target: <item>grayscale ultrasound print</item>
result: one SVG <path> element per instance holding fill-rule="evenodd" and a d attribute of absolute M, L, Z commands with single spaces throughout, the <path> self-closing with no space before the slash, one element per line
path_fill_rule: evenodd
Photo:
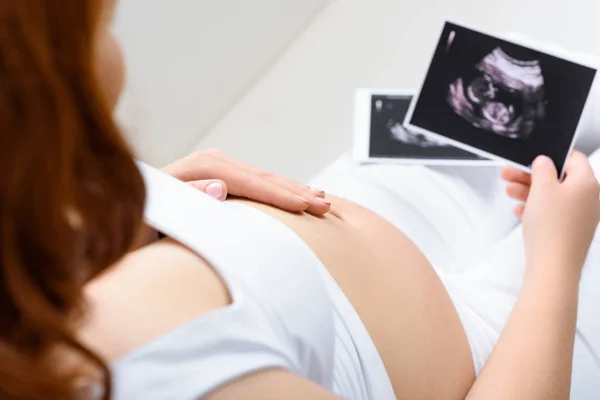
<path fill-rule="evenodd" d="M 416 132 L 430 132 L 498 158 L 504 159 L 528 168 L 539 154 L 543 154 L 551 158 L 558 169 L 562 170 L 577 132 L 579 122 L 596 75 L 596 69 L 545 53 L 449 22 L 447 22 L 440 37 L 422 86 L 411 110 L 410 119 L 403 124 Z"/>
<path fill-rule="evenodd" d="M 447 100 L 454 112 L 474 126 L 507 138 L 516 139 L 527 139 L 534 130 L 537 123 L 545 118 L 547 103 L 544 92 L 544 77 L 539 60 L 519 60 L 509 56 L 498 46 L 474 67 L 479 73 L 469 81 L 465 82 L 462 77 L 458 77 L 449 87 Z"/>
<path fill-rule="evenodd" d="M 426 148 L 429 147 L 444 147 L 449 145 L 441 141 L 426 137 L 425 135 L 408 130 L 399 122 L 390 119 L 387 124 L 391 138 L 404 144 L 409 145 Z"/>
<path fill-rule="evenodd" d="M 433 138 L 429 138 L 422 134 L 411 131 L 407 129 L 402 125 L 403 121 L 398 121 L 393 118 L 389 118 L 386 123 L 386 125 L 390 138 L 406 145 L 421 147 L 425 148 L 430 147 L 441 147 L 448 146 L 443 142 Z M 380 99 L 375 101 L 375 112 L 379 114 L 383 112 L 384 104 L 384 100 Z M 391 108 L 392 104 L 388 101 L 385 105 L 387 108 Z"/>
<path fill-rule="evenodd" d="M 454 160 L 458 161 L 483 160 L 481 157 L 448 144 L 442 140 L 407 129 L 403 124 L 407 112 L 413 97 L 412 95 L 385 95 L 373 94 L 371 101 L 371 118 L 369 148 L 369 157 L 374 158 L 414 159 L 423 160 Z"/>

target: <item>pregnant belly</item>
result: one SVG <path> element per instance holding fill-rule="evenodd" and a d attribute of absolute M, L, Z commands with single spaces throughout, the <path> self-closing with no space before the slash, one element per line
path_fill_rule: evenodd
<path fill-rule="evenodd" d="M 398 399 L 463 399 L 474 380 L 474 371 L 468 342 L 456 311 L 443 285 L 428 260 L 405 235 L 379 216 L 355 204 L 337 197 L 327 197 L 332 203 L 332 212 L 324 217 L 316 217 L 306 214 L 292 214 L 267 206 L 243 200 L 232 200 L 245 203 L 277 218 L 293 230 L 308 244 L 330 272 L 352 304 L 369 332 L 384 363 Z"/>

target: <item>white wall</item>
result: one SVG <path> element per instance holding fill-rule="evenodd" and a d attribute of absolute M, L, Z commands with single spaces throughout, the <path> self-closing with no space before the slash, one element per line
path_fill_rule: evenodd
<path fill-rule="evenodd" d="M 140 158 L 153 164 L 160 165 L 188 152 L 193 144 L 216 123 L 255 82 L 329 0 L 121 0 L 117 13 L 114 28 L 123 45 L 129 67 L 129 82 L 119 113 Z"/>

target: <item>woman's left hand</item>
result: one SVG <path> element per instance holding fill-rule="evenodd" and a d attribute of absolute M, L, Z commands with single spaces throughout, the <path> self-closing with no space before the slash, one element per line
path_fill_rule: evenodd
<path fill-rule="evenodd" d="M 323 191 L 311 188 L 288 179 L 269 173 L 249 164 L 232 159 L 219 151 L 214 149 L 194 153 L 175 162 L 165 167 L 163 171 L 220 200 L 225 200 L 228 194 L 253 200 L 293 212 L 307 212 L 318 216 L 329 212 L 331 204 L 324 199 L 325 195 Z"/>
<path fill-rule="evenodd" d="M 507 166 L 502 168 L 501 173 L 501 179 L 507 183 L 506 190 L 507 195 L 514 200 L 521 202 L 514 207 L 514 214 L 517 218 L 522 219 L 525 208 L 525 204 L 529 196 L 532 182 L 531 175 L 530 173 Z"/>

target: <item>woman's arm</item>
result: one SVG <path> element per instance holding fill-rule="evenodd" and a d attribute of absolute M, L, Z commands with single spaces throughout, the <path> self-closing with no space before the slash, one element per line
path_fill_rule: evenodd
<path fill-rule="evenodd" d="M 546 157 L 540 157 L 534 161 L 531 176 L 507 167 L 501 175 L 509 182 L 507 191 L 510 196 L 526 203 L 516 207 L 515 214 L 523 220 L 523 233 L 527 258 L 527 265 L 522 292 L 491 356 L 468 394 L 467 399 L 506 399 L 539 400 L 568 399 L 570 394 L 571 374 L 577 315 L 578 289 L 583 265 L 597 226 L 600 214 L 599 194 L 600 188 L 587 158 L 579 152 L 574 152 L 566 164 L 566 178 L 560 183 L 553 161 Z"/>
<path fill-rule="evenodd" d="M 579 284 L 578 274 L 557 272 L 566 270 L 562 265 L 555 266 L 556 261 L 550 259 L 538 262 L 542 265 L 529 265 L 531 269 L 551 271 L 543 276 L 532 278 L 524 283 L 522 293 L 500 338 L 489 360 L 467 396 L 469 400 L 517 399 L 538 400 L 569 399 L 571 373 L 577 311 L 578 288 Z"/>

